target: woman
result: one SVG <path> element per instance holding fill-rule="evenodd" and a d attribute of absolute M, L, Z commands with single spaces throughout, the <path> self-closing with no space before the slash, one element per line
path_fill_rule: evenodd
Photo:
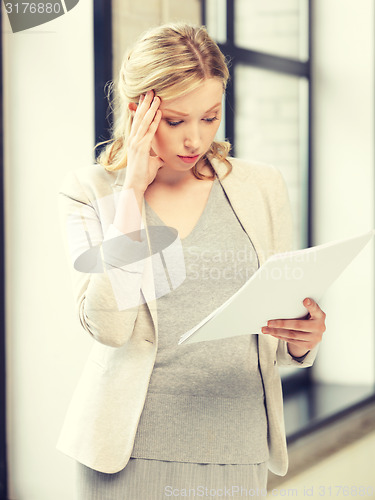
<path fill-rule="evenodd" d="M 270 321 L 258 335 L 237 336 L 217 341 L 178 345 L 179 337 L 233 295 L 272 253 L 289 250 L 291 235 L 290 211 L 285 184 L 276 168 L 228 158 L 229 144 L 214 141 L 221 119 L 223 94 L 229 77 L 225 59 L 205 29 L 180 24 L 158 27 L 145 34 L 124 59 L 118 82 L 117 119 L 112 138 L 94 166 L 81 168 L 68 175 L 59 197 L 66 244 L 74 263 L 73 284 L 81 324 L 94 338 L 93 348 L 71 403 L 57 448 L 78 460 L 79 499 L 158 499 L 173 496 L 203 496 L 214 498 L 226 496 L 264 496 L 268 469 L 282 476 L 287 472 L 287 456 L 278 365 L 311 366 L 324 330 L 325 315 L 312 299 L 304 299 L 307 315 L 304 319 Z"/>

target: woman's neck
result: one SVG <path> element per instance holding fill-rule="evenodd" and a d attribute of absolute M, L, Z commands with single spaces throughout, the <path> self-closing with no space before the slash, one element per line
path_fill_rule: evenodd
<path fill-rule="evenodd" d="M 192 169 L 185 171 L 177 171 L 165 166 L 159 169 L 153 183 L 170 187 L 177 187 L 175 188 L 186 186 L 200 180 L 194 174 Z M 209 165 L 203 164 L 198 167 L 198 171 L 203 174 L 210 177 L 212 175 L 212 171 Z"/>

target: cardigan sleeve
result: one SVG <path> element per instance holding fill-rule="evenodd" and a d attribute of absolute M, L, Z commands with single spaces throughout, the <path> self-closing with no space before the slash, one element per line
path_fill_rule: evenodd
<path fill-rule="evenodd" d="M 293 246 L 293 221 L 291 207 L 286 184 L 280 172 L 276 169 L 277 173 L 274 185 L 275 190 L 274 195 L 274 200 L 278 200 L 273 205 L 273 211 L 272 215 L 275 246 L 277 252 L 283 252 L 290 251 Z M 311 350 L 307 354 L 303 359 L 299 360 L 289 354 L 286 341 L 279 340 L 277 351 L 277 361 L 279 366 L 294 366 L 303 368 L 311 366 L 315 359 L 318 350 L 318 346 Z"/>
<path fill-rule="evenodd" d="M 131 337 L 140 305 L 144 300 L 141 289 L 145 275 L 144 271 L 145 259 L 127 263 L 132 260 L 125 255 L 114 255 L 113 249 L 119 246 L 110 243 L 120 238 L 123 243 L 122 249 L 132 248 L 135 255 L 140 248 L 145 249 L 145 243 L 135 241 L 119 232 L 111 223 L 103 235 L 103 226 L 94 202 L 87 194 L 74 173 L 69 173 L 59 194 L 59 213 L 64 246 L 68 257 L 75 303 L 81 325 L 95 340 L 112 347 L 120 347 Z"/>
<path fill-rule="evenodd" d="M 279 340 L 276 357 L 279 366 L 292 366 L 299 367 L 303 368 L 312 366 L 318 352 L 319 346 L 317 346 L 309 351 L 303 359 L 299 360 L 292 357 L 289 353 L 287 347 L 287 342 L 285 341 Z"/>

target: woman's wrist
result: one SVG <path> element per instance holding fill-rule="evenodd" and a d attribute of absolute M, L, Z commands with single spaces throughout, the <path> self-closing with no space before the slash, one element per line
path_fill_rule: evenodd
<path fill-rule="evenodd" d="M 142 225 L 142 203 L 143 205 L 144 192 L 135 189 L 129 184 L 125 183 L 121 192 L 119 198 L 113 225 L 124 234 L 132 233 L 132 232 L 141 230 Z"/>
<path fill-rule="evenodd" d="M 310 351 L 304 348 L 299 348 L 296 346 L 288 343 L 287 346 L 288 352 L 293 358 L 297 359 L 304 358 Z"/>
<path fill-rule="evenodd" d="M 132 182 L 129 180 L 125 180 L 124 184 L 123 185 L 123 189 L 131 189 L 133 190 L 135 194 L 142 196 L 144 195 L 145 189 L 144 189 L 134 182 Z"/>

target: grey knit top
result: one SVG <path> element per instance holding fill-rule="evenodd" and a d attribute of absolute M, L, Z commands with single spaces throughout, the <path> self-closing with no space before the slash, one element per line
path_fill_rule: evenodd
<path fill-rule="evenodd" d="M 168 294 L 157 299 L 159 330 L 158 351 L 143 411 L 140 419 L 131 457 L 183 462 L 229 464 L 250 464 L 263 462 L 268 459 L 267 434 L 267 422 L 262 381 L 258 361 L 257 335 L 247 335 L 207 342 L 177 345 L 180 336 L 198 323 L 211 312 L 232 296 L 257 269 L 258 260 L 250 240 L 237 218 L 217 177 L 213 183 L 206 206 L 198 222 L 192 231 L 182 242 L 186 271 L 186 279 L 180 286 Z M 163 225 L 164 223 L 146 202 L 146 220 L 148 225 Z"/>

